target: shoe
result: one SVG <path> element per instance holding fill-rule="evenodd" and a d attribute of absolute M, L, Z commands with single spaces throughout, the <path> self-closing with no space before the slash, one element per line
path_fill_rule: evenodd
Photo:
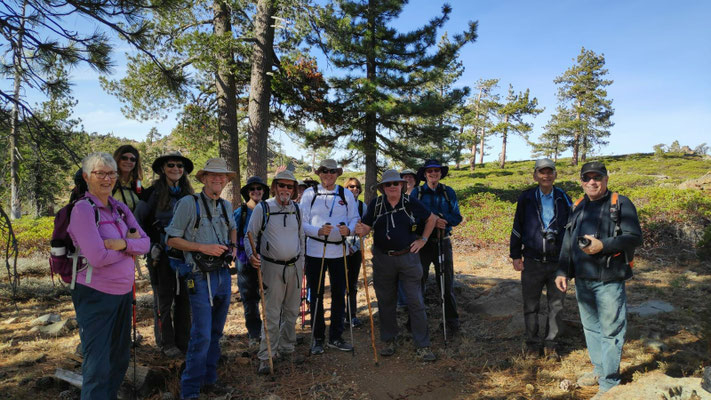
<path fill-rule="evenodd" d="M 164 349 L 163 350 L 163 354 L 167 357 L 172 358 L 176 358 L 181 357 L 183 353 L 175 346 L 171 346 Z"/>
<path fill-rule="evenodd" d="M 600 400 L 602 399 L 604 395 L 607 391 L 604 391 L 600 390 L 596 393 L 597 394 L 590 399 L 593 400 Z"/>
<path fill-rule="evenodd" d="M 355 329 L 356 328 L 363 325 L 362 321 L 360 321 L 357 317 L 353 317 L 351 321 L 352 321 L 352 325 Z"/>
<path fill-rule="evenodd" d="M 598 379 L 599 381 L 599 376 L 593 372 L 587 372 L 580 376 L 577 381 L 577 385 L 583 387 L 594 386 L 599 384 Z"/>
<path fill-rule="evenodd" d="M 556 348 L 554 347 L 544 347 L 544 357 L 548 360 L 559 362 L 561 359 L 560 355 L 558 353 Z"/>
<path fill-rule="evenodd" d="M 380 350 L 379 354 L 384 357 L 388 357 L 394 355 L 394 354 L 396 350 L 396 342 L 393 338 L 392 340 L 387 341 L 384 347 Z"/>
<path fill-rule="evenodd" d="M 248 340 L 248 348 L 250 348 L 250 349 L 258 347 L 260 344 L 260 338 L 251 338 L 251 336 Z"/>
<path fill-rule="evenodd" d="M 353 346 L 342 339 L 338 339 L 334 340 L 329 340 L 328 345 L 328 347 L 334 348 L 343 351 L 348 352 L 353 351 Z"/>
<path fill-rule="evenodd" d="M 269 362 L 268 360 L 260 360 L 259 368 L 258 369 L 257 374 L 260 375 L 269 375 L 271 372 Z"/>
<path fill-rule="evenodd" d="M 431 362 L 436 360 L 436 357 L 432 352 L 429 347 L 421 347 L 416 350 L 416 354 L 417 358 L 421 361 L 427 362 Z"/>
<path fill-rule="evenodd" d="M 234 388 L 224 385 L 218 381 L 214 383 L 210 384 L 204 384 L 201 389 L 202 392 L 218 396 L 222 396 L 233 392 Z"/>
<path fill-rule="evenodd" d="M 526 343 L 524 353 L 525 351 L 525 358 L 537 358 L 543 355 L 543 348 L 538 344 L 530 343 Z"/>
<path fill-rule="evenodd" d="M 314 355 L 319 355 L 324 353 L 323 340 L 324 339 L 315 339 L 313 345 L 311 349 L 311 354 Z"/>
<path fill-rule="evenodd" d="M 292 363 L 298 365 L 303 364 L 301 363 L 305 362 L 305 357 L 301 354 L 294 352 L 290 352 L 292 353 L 280 353 L 279 356 L 278 360 L 281 362 Z"/>

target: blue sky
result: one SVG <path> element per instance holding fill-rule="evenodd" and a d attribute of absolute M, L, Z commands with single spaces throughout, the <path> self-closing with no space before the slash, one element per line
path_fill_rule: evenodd
<path fill-rule="evenodd" d="M 695 146 L 704 142 L 711 144 L 711 23 L 711 1 L 562 1 L 453 0 L 449 2 L 453 8 L 452 16 L 445 29 L 451 34 L 464 30 L 468 20 L 479 20 L 478 40 L 462 49 L 461 59 L 466 69 L 458 84 L 473 86 L 479 78 L 500 78 L 499 90 L 504 95 L 510 82 L 516 91 L 529 89 L 546 111 L 530 121 L 535 125 L 531 137 L 536 138 L 557 104 L 555 78 L 571 66 L 582 47 L 604 54 L 609 78 L 615 82 L 607 89 L 615 110 L 609 145 L 599 151 L 603 154 L 620 154 L 652 151 L 652 145 L 678 140 L 683 145 Z M 74 96 L 79 100 L 75 115 L 82 119 L 86 130 L 141 140 L 154 125 L 163 135 L 168 134 L 176 122 L 173 118 L 159 122 L 139 122 L 125 119 L 121 114 L 118 100 L 102 92 L 95 73 L 81 69 L 75 72 Z M 402 31 L 417 28 L 438 13 L 443 1 L 415 0 L 409 3 L 395 24 Z M 531 159 L 530 150 L 522 139 L 514 138 L 508 143 L 507 160 Z M 118 63 L 113 76 L 121 78 L 125 69 L 121 62 L 126 48 L 117 46 L 114 56 Z M 490 138 L 487 162 L 496 159 L 500 150 L 500 138 Z M 285 143 L 285 150 L 297 157 L 301 151 L 295 146 Z M 327 76 L 336 73 L 323 65 Z"/>

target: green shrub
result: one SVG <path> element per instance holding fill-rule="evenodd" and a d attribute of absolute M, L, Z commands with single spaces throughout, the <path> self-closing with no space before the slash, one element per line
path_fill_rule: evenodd
<path fill-rule="evenodd" d="M 39 252 L 43 255 L 48 255 L 49 251 L 49 244 L 54 226 L 54 217 L 44 217 L 38 218 L 24 217 L 13 222 L 13 227 L 18 243 L 18 252 L 20 257 L 28 257 Z"/>

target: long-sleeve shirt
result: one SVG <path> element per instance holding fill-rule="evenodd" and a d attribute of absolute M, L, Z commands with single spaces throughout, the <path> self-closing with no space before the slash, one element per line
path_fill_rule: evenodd
<path fill-rule="evenodd" d="M 462 222 L 463 218 L 460 213 L 457 196 L 454 190 L 450 187 L 439 183 L 434 190 L 426 184 L 416 187 L 412 191 L 411 196 L 419 200 L 431 212 L 438 216 L 442 217 L 447 221 L 447 225 L 445 229 L 445 234 L 450 235 L 453 227 Z"/>
<path fill-rule="evenodd" d="M 134 265 L 133 256 L 147 253 L 150 245 L 148 236 L 141 228 L 127 206 L 111 197 L 108 198 L 108 205 L 104 205 L 97 197 L 88 192 L 84 195 L 89 198 L 95 203 L 99 213 L 99 222 L 97 223 L 93 206 L 86 200 L 79 200 L 73 208 L 67 230 L 74 243 L 80 250 L 81 254 L 92 267 L 91 283 L 86 282 L 87 269 L 78 272 L 76 282 L 107 294 L 122 295 L 131 291 L 134 278 Z M 104 244 L 103 239 L 124 239 L 127 245 L 126 249 L 121 251 L 107 249 Z M 136 228 L 140 235 L 140 239 L 127 239 L 126 236 L 130 228 Z M 119 207 L 123 211 L 124 219 L 119 212 Z"/>
<path fill-rule="evenodd" d="M 334 226 L 327 238 L 328 242 L 325 255 L 326 258 L 336 258 L 343 257 L 342 237 L 337 226 L 343 221 L 352 233 L 358 220 L 357 203 L 353 195 L 349 190 L 342 189 L 345 197 L 345 204 L 339 193 L 339 185 L 335 186 L 333 190 L 328 190 L 319 184 L 317 188 L 318 196 L 312 187 L 304 191 L 300 204 L 300 208 L 302 215 L 302 223 L 305 234 L 307 236 L 306 251 L 307 256 L 319 258 L 323 256 L 324 243 L 313 239 L 317 238 L 323 240 L 323 236 L 318 236 L 318 230 L 327 222 Z"/>

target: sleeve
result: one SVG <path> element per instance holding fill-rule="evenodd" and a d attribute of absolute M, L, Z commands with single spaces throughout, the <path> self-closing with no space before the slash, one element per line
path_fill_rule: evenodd
<path fill-rule="evenodd" d="M 632 202 L 627 197 L 619 196 L 620 222 L 621 233 L 615 237 L 609 237 L 602 240 L 603 246 L 602 254 L 608 255 L 623 252 L 630 252 L 636 247 L 642 245 L 642 233 L 636 209 Z"/>
<path fill-rule="evenodd" d="M 258 246 L 257 240 L 259 232 L 261 228 L 263 221 L 264 214 L 263 209 L 261 201 L 253 210 L 247 226 L 247 231 L 245 235 L 245 252 L 248 260 L 253 253 L 252 247 L 249 241 L 247 234 L 251 234 L 255 246 Z M 261 250 L 256 249 L 258 253 Z"/>
<path fill-rule="evenodd" d="M 513 259 L 518 259 L 522 257 L 522 230 L 523 222 L 524 196 L 525 195 L 521 194 L 518 199 L 514 218 L 513 225 L 510 237 L 510 257 Z"/>
<path fill-rule="evenodd" d="M 72 210 L 70 217 L 70 222 L 67 230 L 75 244 L 80 248 L 81 253 L 93 267 L 100 268 L 104 266 L 113 264 L 126 258 L 126 255 L 121 251 L 107 249 L 104 244 L 96 223 L 94 209 L 87 201 L 80 201 L 75 204 Z"/>
<path fill-rule="evenodd" d="M 242 208 L 241 206 L 236 209 L 235 209 L 233 213 L 233 217 L 236 223 L 238 224 L 237 220 L 238 221 L 240 220 L 242 212 Z M 242 235 L 243 235 L 244 232 L 238 232 L 238 237 Z M 243 229 L 245 229 L 247 228 L 246 223 Z M 239 225 L 236 226 L 239 228 Z"/>
<path fill-rule="evenodd" d="M 347 225 L 350 232 L 354 232 L 355 226 L 359 219 L 358 206 L 358 202 L 350 191 L 350 190 L 343 189 L 347 204 Z"/>
<path fill-rule="evenodd" d="M 432 213 L 423 203 L 415 198 L 411 197 L 408 205 L 418 223 L 423 223 Z"/>
<path fill-rule="evenodd" d="M 165 228 L 166 234 L 166 239 L 170 237 L 185 238 L 185 234 L 193 219 L 196 218 L 195 211 L 195 202 L 193 196 L 185 196 L 179 200 L 175 207 L 173 217 L 169 226 Z"/>
<path fill-rule="evenodd" d="M 449 225 L 453 227 L 458 225 L 462 222 L 463 218 L 461 215 L 458 202 L 458 199 L 455 192 L 451 187 L 448 186 L 444 189 L 447 191 L 450 205 L 451 205 L 451 210 L 448 205 L 445 209 L 446 209 L 445 217 Z"/>
<path fill-rule="evenodd" d="M 320 228 L 312 225 L 311 223 L 311 208 L 312 200 L 315 194 L 313 188 L 307 188 L 302 195 L 300 203 L 300 208 L 302 216 L 302 225 L 304 232 L 306 236 L 316 237 Z"/>
<path fill-rule="evenodd" d="M 228 233 L 232 231 L 237 229 L 236 220 L 234 214 L 234 213 L 227 212 L 226 214 L 228 219 Z M 226 208 L 226 210 L 231 210 L 232 206 L 231 202 L 224 200 L 223 199 L 223 204 Z"/>
<path fill-rule="evenodd" d="M 368 205 L 361 221 L 362 223 L 371 227 L 372 228 L 375 221 L 375 205 L 377 201 L 377 197 L 374 197 Z"/>
<path fill-rule="evenodd" d="M 123 208 L 125 216 L 125 223 L 129 229 L 135 228 L 141 237 L 136 239 L 125 238 L 127 246 L 123 253 L 125 253 L 133 256 L 147 254 L 150 248 L 150 240 L 146 233 L 138 223 L 134 215 L 131 213 L 129 208 L 123 204 L 118 205 Z"/>

